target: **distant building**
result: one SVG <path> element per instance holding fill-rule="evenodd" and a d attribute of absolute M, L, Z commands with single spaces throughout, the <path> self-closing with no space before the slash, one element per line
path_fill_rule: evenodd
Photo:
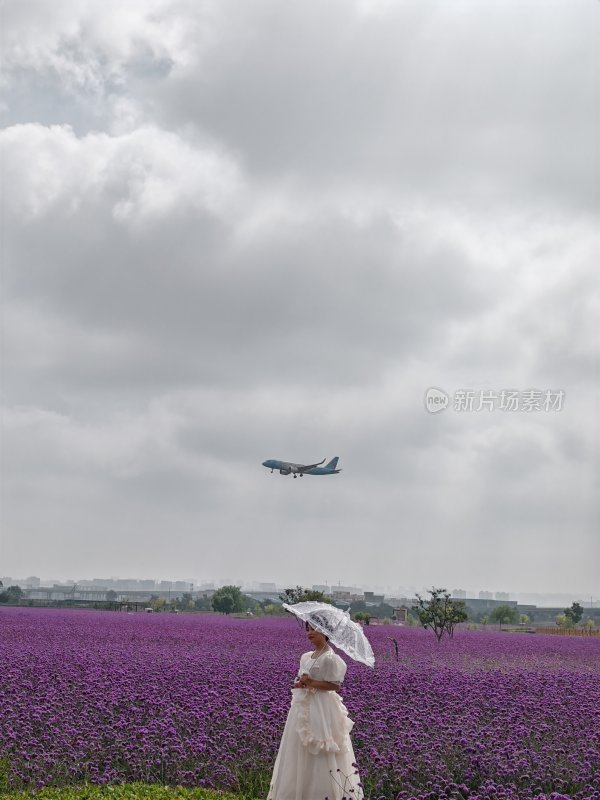
<path fill-rule="evenodd" d="M 277 590 L 276 584 L 273 582 L 259 582 L 258 586 L 258 590 L 262 592 L 276 592 Z"/>
<path fill-rule="evenodd" d="M 393 607 L 394 608 L 398 608 L 406 604 L 408 600 L 404 597 L 400 598 L 401 597 L 392 597 L 385 595 L 383 602 Z"/>
<path fill-rule="evenodd" d="M 86 588 L 82 588 L 73 590 L 72 586 L 58 585 L 51 587 L 38 587 L 25 590 L 24 595 L 25 599 L 38 600 L 44 600 L 49 602 L 62 600 L 81 601 L 107 601 L 106 590 Z"/>
<path fill-rule="evenodd" d="M 257 591 L 251 590 L 243 592 L 245 595 L 254 599 L 259 602 L 263 602 L 267 601 L 273 604 L 277 605 L 281 605 L 282 602 L 277 589 L 271 591 Z"/>
<path fill-rule="evenodd" d="M 334 600 L 344 601 L 347 602 L 351 602 L 352 596 L 350 592 L 343 590 L 333 590 L 332 596 Z"/>
<path fill-rule="evenodd" d="M 384 602 L 384 594 L 376 594 L 372 591 L 365 591 L 363 594 L 364 603 L 369 604 L 378 605 Z"/>
<path fill-rule="evenodd" d="M 466 591 L 462 589 L 454 589 L 452 592 L 452 598 L 456 599 L 460 599 L 462 600 L 466 599 L 467 595 Z"/>
<path fill-rule="evenodd" d="M 475 616 L 483 614 L 488 614 L 500 605 L 508 605 L 516 609 L 517 605 L 517 601 L 503 601 L 492 599 L 482 599 L 470 598 L 465 601 L 467 612 Z"/>
<path fill-rule="evenodd" d="M 496 592 L 495 595 L 495 599 L 501 601 L 509 601 L 510 597 L 509 593 L 505 592 Z"/>
<path fill-rule="evenodd" d="M 493 593 L 488 591 L 480 591 L 478 595 L 479 599 L 482 600 L 492 600 L 493 598 Z"/>

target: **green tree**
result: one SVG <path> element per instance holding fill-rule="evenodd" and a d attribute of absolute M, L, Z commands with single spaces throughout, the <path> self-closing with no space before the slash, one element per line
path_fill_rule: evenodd
<path fill-rule="evenodd" d="M 17 604 L 19 603 L 23 596 L 23 591 L 19 586 L 15 585 L 14 586 L 10 586 L 4 591 L 0 593 L 0 603 Z"/>
<path fill-rule="evenodd" d="M 590 618 L 589 618 L 585 621 L 584 625 L 584 629 L 585 628 L 590 632 L 594 629 L 595 625 L 595 623 L 594 619 Z"/>
<path fill-rule="evenodd" d="M 152 609 L 156 612 L 161 611 L 165 608 L 166 604 L 166 599 L 162 598 L 157 595 L 152 595 L 150 599 L 150 603 L 149 604 Z"/>
<path fill-rule="evenodd" d="M 359 611 L 354 614 L 354 620 L 357 622 L 364 622 L 366 626 L 370 624 L 370 616 L 369 612 L 365 611 Z"/>
<path fill-rule="evenodd" d="M 519 621 L 521 625 L 525 625 L 529 623 L 530 620 L 528 615 L 526 614 L 521 614 L 519 618 Z"/>
<path fill-rule="evenodd" d="M 569 619 L 567 618 L 566 614 L 563 613 L 556 616 L 555 621 L 557 626 L 560 627 L 565 627 L 563 628 L 569 627 L 570 623 Z"/>
<path fill-rule="evenodd" d="M 428 592 L 431 597 L 427 600 L 416 594 L 417 603 L 411 607 L 415 612 L 422 627 L 432 629 L 439 643 L 445 632 L 452 639 L 455 625 L 468 619 L 464 602 L 451 599 L 449 592 L 443 588 L 432 587 Z"/>
<path fill-rule="evenodd" d="M 322 592 L 321 591 L 313 590 L 298 585 L 294 588 L 287 588 L 284 593 L 279 595 L 281 601 L 291 605 L 302 602 L 311 601 L 325 602 L 328 603 L 333 604 L 333 600 Z"/>
<path fill-rule="evenodd" d="M 241 587 L 228 585 L 230 586 L 224 586 L 215 591 L 211 599 L 212 608 L 216 611 L 227 615 L 235 612 L 239 613 L 246 609 L 246 603 L 241 591 Z"/>
<path fill-rule="evenodd" d="M 278 615 L 282 615 L 283 613 L 287 613 L 282 607 L 281 605 L 267 601 L 260 604 L 262 611 L 265 615 L 271 615 L 273 616 Z"/>
<path fill-rule="evenodd" d="M 194 610 L 199 611 L 212 611 L 212 606 L 211 599 L 207 597 L 203 596 L 204 597 L 197 597 L 194 602 L 193 606 Z"/>
<path fill-rule="evenodd" d="M 490 621 L 499 623 L 500 627 L 504 624 L 514 624 L 516 621 L 516 611 L 514 607 L 506 605 L 501 605 L 494 608 L 490 614 Z"/>
<path fill-rule="evenodd" d="M 380 603 L 380 604 L 369 607 L 370 616 L 383 620 L 386 618 L 391 618 L 394 612 L 393 607 L 386 603 Z"/>
<path fill-rule="evenodd" d="M 189 592 L 184 592 L 181 596 L 174 601 L 175 608 L 181 611 L 188 611 L 194 608 L 194 602 L 192 594 Z"/>
<path fill-rule="evenodd" d="M 570 608 L 564 609 L 564 614 L 569 622 L 570 623 L 569 627 L 577 625 L 581 619 L 583 614 L 583 609 L 581 605 L 577 602 L 573 602 Z"/>

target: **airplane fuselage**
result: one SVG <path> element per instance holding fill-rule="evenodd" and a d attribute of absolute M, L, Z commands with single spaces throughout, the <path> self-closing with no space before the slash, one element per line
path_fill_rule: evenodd
<path fill-rule="evenodd" d="M 318 475 L 327 475 L 339 473 L 342 470 L 336 469 L 338 459 L 337 457 L 325 466 L 321 466 L 324 462 L 324 460 L 316 464 L 307 465 L 273 459 L 268 459 L 261 464 L 272 471 L 278 470 L 281 475 L 288 475 L 292 474 L 294 478 L 301 477 L 305 474 Z"/>

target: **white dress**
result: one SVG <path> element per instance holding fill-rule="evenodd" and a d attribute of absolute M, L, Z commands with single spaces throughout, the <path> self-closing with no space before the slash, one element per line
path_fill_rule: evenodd
<path fill-rule="evenodd" d="M 292 690 L 292 700 L 275 763 L 267 800 L 340 800 L 344 797 L 363 800 L 363 793 L 359 784 L 359 777 L 352 745 L 349 735 L 354 723 L 349 717 L 347 709 L 336 691 L 298 688 Z M 346 665 L 340 656 L 331 650 L 327 650 L 314 660 L 312 651 L 301 655 L 299 674 L 308 673 L 312 678 L 340 684 L 346 674 Z"/>

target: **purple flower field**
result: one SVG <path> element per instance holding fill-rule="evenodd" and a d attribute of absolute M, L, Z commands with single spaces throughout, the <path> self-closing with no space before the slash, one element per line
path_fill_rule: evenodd
<path fill-rule="evenodd" d="M 137 614 L 4 608 L 0 610 L 0 766 L 7 788 L 32 788 L 49 785 L 138 781 L 231 789 L 264 798 L 289 703 L 291 685 L 301 653 L 310 649 L 303 630 L 292 618 L 232 619 L 206 615 Z M 367 628 L 377 661 L 375 671 L 350 662 L 342 693 L 355 725 L 352 736 L 366 797 L 430 800 L 448 797 L 488 800 L 538 798 L 600 798 L 600 639 L 465 631 L 438 645 L 430 631 L 390 627 Z M 398 639 L 400 658 L 395 661 L 391 637 Z"/>

